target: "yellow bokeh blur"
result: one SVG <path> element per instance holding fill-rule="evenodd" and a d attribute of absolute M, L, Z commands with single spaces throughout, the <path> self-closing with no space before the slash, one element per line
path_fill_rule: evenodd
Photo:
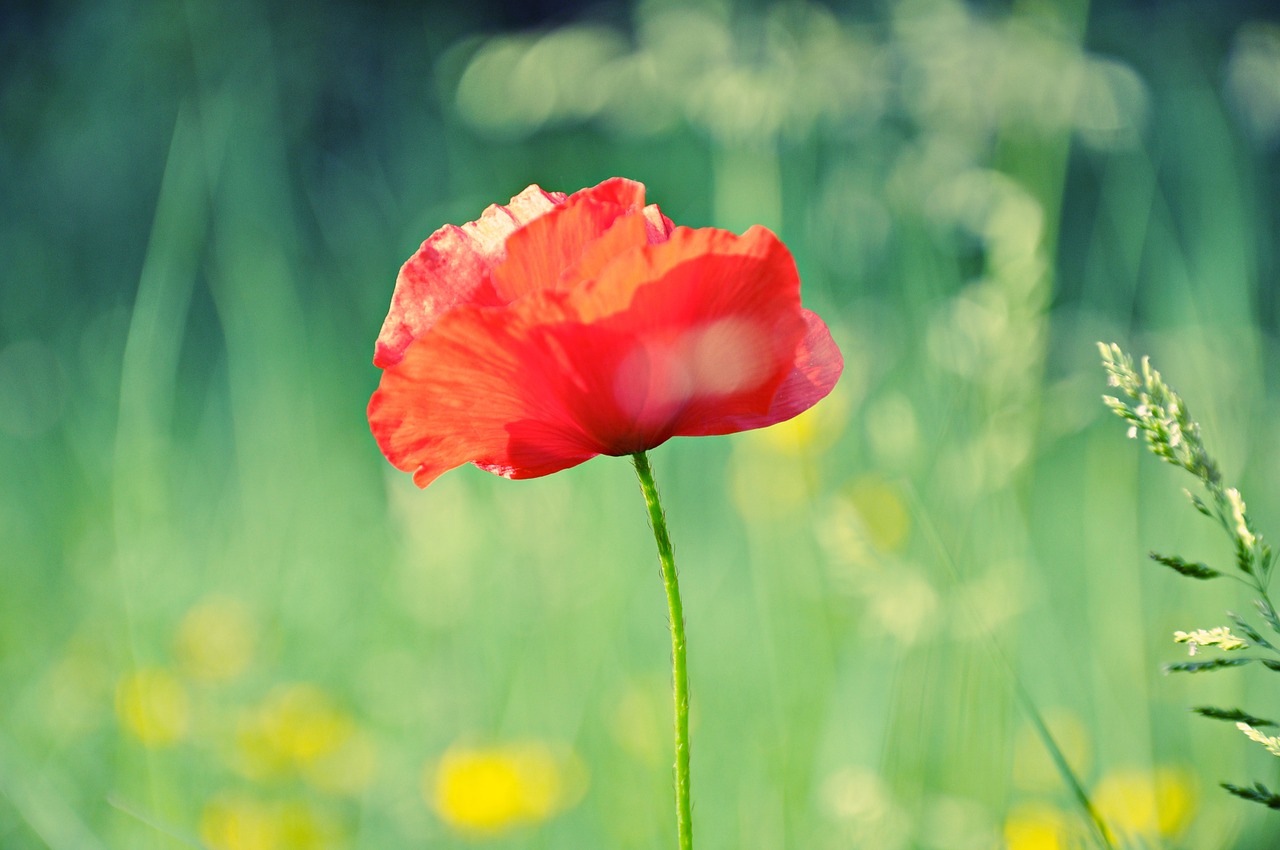
<path fill-rule="evenodd" d="M 260 780 L 299 775 L 319 790 L 329 793 L 356 793 L 366 787 L 372 779 L 375 763 L 374 750 L 370 741 L 357 728 L 353 719 L 339 708 L 326 692 L 311 683 L 293 683 L 279 686 L 270 692 L 261 704 L 245 713 L 238 724 L 235 752 L 235 767 L 246 778 Z"/>
<path fill-rule="evenodd" d="M 842 434 L 849 419 L 851 407 L 850 393 L 843 384 L 838 384 L 831 393 L 819 403 L 791 419 L 751 433 L 751 438 L 762 446 L 784 455 L 796 456 L 817 454 L 831 447 Z"/>
<path fill-rule="evenodd" d="M 669 734 L 670 695 L 666 683 L 660 680 L 633 680 L 628 683 L 611 707 L 608 719 L 610 731 L 614 740 L 625 753 L 643 763 L 656 766 L 667 756 L 670 745 Z"/>
<path fill-rule="evenodd" d="M 1016 807 L 1008 814 L 1004 827 L 1005 850 L 1067 850 L 1070 822 L 1065 814 L 1055 807 L 1040 803 L 1027 803 Z"/>
<path fill-rule="evenodd" d="M 203 841 L 213 850 L 274 850 L 279 846 L 276 837 L 276 828 L 269 807 L 249 797 L 241 795 L 225 795 L 210 802 L 203 811 L 200 824 L 200 834 Z"/>
<path fill-rule="evenodd" d="M 341 831 L 333 814 L 308 803 L 297 801 L 289 801 L 275 805 L 274 813 L 281 850 L 327 850 L 344 846 Z"/>
<path fill-rule="evenodd" d="M 855 402 L 847 381 L 836 386 L 830 394 L 819 403 L 789 420 L 749 433 L 735 444 L 734 458 L 729 468 L 729 490 L 735 505 L 744 518 L 751 522 L 784 520 L 812 504 L 815 484 L 821 470 L 816 461 L 837 442 L 846 429 Z"/>
<path fill-rule="evenodd" d="M 314 805 L 301 801 L 265 802 L 243 793 L 227 793 L 214 798 L 205 806 L 200 819 L 200 837 L 209 850 L 327 850 L 341 846 L 341 831 L 334 817 Z"/>
<path fill-rule="evenodd" d="M 1192 776 L 1184 769 L 1168 766 L 1160 766 L 1153 769 L 1131 768 L 1112 771 L 1103 777 L 1093 794 L 1093 800 L 1102 818 L 1116 834 L 1128 837 L 1177 837 L 1187 825 L 1196 807 L 1196 793 Z"/>
<path fill-rule="evenodd" d="M 485 748 L 452 748 L 444 754 L 437 764 L 428 767 L 423 777 L 423 794 L 441 819 L 460 833 L 493 834 L 543 821 L 574 805 L 586 790 L 586 772 L 579 759 L 571 753 L 559 752 L 541 743 L 519 743 Z"/>
<path fill-rule="evenodd" d="M 881 551 L 891 552 L 901 549 L 908 539 L 911 527 L 911 517 L 898 487 L 876 475 L 868 474 L 855 479 L 845 490 L 846 497 L 857 513 L 868 539 Z"/>
<path fill-rule="evenodd" d="M 190 706 L 187 691 L 181 681 L 168 671 L 160 668 L 142 668 L 124 677 L 117 685 L 115 704 L 117 715 L 123 727 L 145 745 L 156 747 L 170 745 L 184 738 L 188 731 L 190 719 Z"/>
<path fill-rule="evenodd" d="M 213 595 L 203 599 L 188 611 L 179 625 L 174 642 L 174 650 L 184 672 L 193 679 L 215 681 L 233 678 L 244 670 L 252 659 L 257 640 L 257 628 L 255 620 L 244 602 L 229 596 Z"/>
<path fill-rule="evenodd" d="M 339 795 L 356 795 L 369 786 L 373 779 L 377 762 L 374 744 L 367 735 L 357 730 L 348 736 L 335 748 L 304 763 L 302 769 L 303 776 L 316 789 L 325 793 Z"/>

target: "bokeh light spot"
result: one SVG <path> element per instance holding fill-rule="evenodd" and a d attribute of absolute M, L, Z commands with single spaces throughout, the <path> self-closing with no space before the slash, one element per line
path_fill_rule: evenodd
<path fill-rule="evenodd" d="M 1182 769 L 1165 765 L 1150 769 L 1130 768 L 1115 770 L 1104 776 L 1094 792 L 1093 799 L 1101 817 L 1117 834 L 1131 838 L 1177 837 L 1189 822 L 1196 805 L 1195 785 L 1191 774 Z"/>
<path fill-rule="evenodd" d="M 171 672 L 158 668 L 143 668 L 125 677 L 118 683 L 116 695 L 116 709 L 118 718 L 125 729 L 145 745 L 158 747 L 172 744 L 182 739 L 188 731 L 190 710 L 188 694 L 182 683 Z"/>
<path fill-rule="evenodd" d="M 1029 803 L 1016 806 L 1006 818 L 1003 831 L 1006 850 L 1067 850 L 1070 822 L 1062 811 L 1046 804 Z"/>
<path fill-rule="evenodd" d="M 245 713 L 238 725 L 235 753 L 237 770 L 249 778 L 261 779 L 300 774 L 311 779 L 315 770 L 322 778 L 329 775 L 328 767 L 347 745 L 356 731 L 353 719 L 338 708 L 330 696 L 314 684 L 294 683 L 276 687 L 259 706 Z M 367 761 L 355 753 L 352 767 L 364 767 Z M 361 782 L 368 781 L 365 773 Z"/>
<path fill-rule="evenodd" d="M 218 595 L 206 597 L 189 610 L 181 622 L 175 636 L 175 653 L 185 673 L 195 679 L 206 680 L 228 680 L 243 672 L 252 659 L 257 639 L 257 625 L 246 603 L 232 597 Z"/>
<path fill-rule="evenodd" d="M 423 794 L 444 822 L 459 832 L 482 834 L 498 833 L 543 821 L 577 802 L 585 788 L 585 769 L 574 755 L 557 752 L 542 743 L 520 743 L 486 748 L 453 748 L 424 773 Z"/>
<path fill-rule="evenodd" d="M 868 537 L 873 544 L 882 551 L 896 551 L 901 549 L 907 541 L 911 526 L 910 515 L 897 487 L 875 475 L 864 475 L 854 480 L 847 488 L 846 495 L 861 519 Z"/>

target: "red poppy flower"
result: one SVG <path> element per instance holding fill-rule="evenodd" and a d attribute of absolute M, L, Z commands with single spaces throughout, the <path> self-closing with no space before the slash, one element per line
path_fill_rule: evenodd
<path fill-rule="evenodd" d="M 624 455 L 652 448 L 672 437 L 723 434 L 774 425 L 809 408 L 829 392 L 842 372 L 843 360 L 823 321 L 800 306 L 800 283 L 792 255 L 771 231 L 757 225 L 740 236 L 720 229 L 675 227 L 654 205 L 645 205 L 643 184 L 617 178 L 567 196 L 531 186 L 505 206 L 490 206 L 475 223 L 440 228 L 402 267 L 373 360 L 384 372 L 368 409 L 371 428 L 385 456 L 423 488 L 443 472 L 468 462 L 509 478 L 537 477 L 573 466 L 599 454 Z"/>

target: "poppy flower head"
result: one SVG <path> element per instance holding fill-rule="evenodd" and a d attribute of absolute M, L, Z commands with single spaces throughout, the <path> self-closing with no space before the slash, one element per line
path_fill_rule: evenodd
<path fill-rule="evenodd" d="M 437 230 L 402 268 L 373 361 L 385 371 L 368 409 L 372 430 L 386 457 L 423 487 L 444 471 L 468 462 L 509 478 L 537 477 L 572 466 L 599 454 L 622 455 L 653 448 L 671 437 L 722 434 L 763 427 L 795 416 L 828 394 L 842 371 L 842 358 L 822 320 L 800 306 L 799 278 L 790 253 L 771 231 L 755 226 L 740 236 L 719 229 L 677 227 L 653 205 L 645 205 L 643 184 L 617 178 L 567 196 L 530 186 L 506 207 L 490 206 L 476 223 Z"/>

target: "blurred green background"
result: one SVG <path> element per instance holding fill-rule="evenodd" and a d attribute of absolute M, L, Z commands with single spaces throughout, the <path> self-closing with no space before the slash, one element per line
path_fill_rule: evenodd
<path fill-rule="evenodd" d="M 1145 454 L 1104 409 L 1095 339 L 1149 354 L 1187 401 L 1264 533 L 1280 534 L 1276 290 L 1280 130 L 1280 18 L 1264 3 L 882 1 L 874 4 L 649 0 L 566 9 L 547 3 L 67 2 L 6 4 L 0 11 L 0 841 L 3 850 L 208 847 L 212 850 L 455 847 L 648 849 L 672 847 L 666 613 L 643 505 L 629 464 L 607 457 L 547 478 L 513 483 L 464 467 L 421 492 L 379 456 L 363 414 L 379 375 L 369 361 L 399 265 L 435 227 L 467 221 L 531 183 L 569 192 L 617 174 L 639 179 L 677 224 L 774 227 L 798 257 L 808 305 L 828 320 L 848 362 L 838 391 L 802 421 L 757 433 L 669 443 L 652 453 L 683 574 L 693 695 L 695 828 L 703 849 L 1058 850 L 1093 845 L 1014 694 L 1023 684 L 1125 847 L 1272 848 L 1280 839 L 1280 816 L 1225 795 L 1216 782 L 1277 781 L 1276 759 L 1229 727 L 1187 714 L 1205 702 L 1274 712 L 1275 685 L 1261 669 L 1165 678 L 1159 665 L 1184 656 L 1171 631 L 1219 625 L 1248 598 L 1229 582 L 1194 585 L 1145 562 L 1148 548 L 1224 564 L 1227 547 L 1185 503 L 1178 474 Z"/>

